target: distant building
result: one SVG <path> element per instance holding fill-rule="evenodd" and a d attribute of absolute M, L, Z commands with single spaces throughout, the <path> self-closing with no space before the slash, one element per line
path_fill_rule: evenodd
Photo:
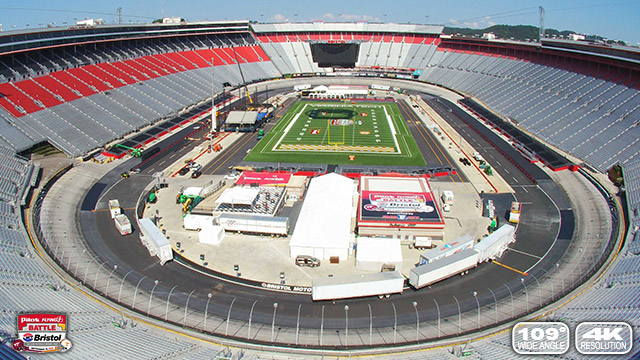
<path fill-rule="evenodd" d="M 84 27 L 95 27 L 93 26 L 104 24 L 104 23 L 103 19 L 84 19 L 86 20 L 77 21 L 76 24 L 77 26 Z"/>
<path fill-rule="evenodd" d="M 569 36 L 568 36 L 570 40 L 577 41 L 585 40 L 586 39 L 584 35 L 578 34 L 569 34 Z"/>
<path fill-rule="evenodd" d="M 488 33 L 483 33 L 482 37 L 483 39 L 492 40 L 496 39 L 497 37 L 494 33 L 490 32 Z"/>
<path fill-rule="evenodd" d="M 165 24 L 180 24 L 181 22 L 181 18 L 179 17 L 166 17 L 162 19 L 162 23 Z"/>

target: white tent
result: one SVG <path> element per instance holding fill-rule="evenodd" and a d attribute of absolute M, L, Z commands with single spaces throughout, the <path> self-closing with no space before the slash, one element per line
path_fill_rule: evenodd
<path fill-rule="evenodd" d="M 225 236 L 225 231 L 222 226 L 219 226 L 211 224 L 207 224 L 202 226 L 202 230 L 199 231 L 199 242 L 201 243 L 215 245 L 219 245 L 222 241 Z"/>
<path fill-rule="evenodd" d="M 357 242 L 356 259 L 356 269 L 360 270 L 380 272 L 383 264 L 395 265 L 397 271 L 401 269 L 403 260 L 401 248 L 400 239 L 396 238 L 377 238 L 359 237 Z"/>
<path fill-rule="evenodd" d="M 352 210 L 352 201 L 355 185 L 352 179 L 333 173 L 312 179 L 308 190 L 290 242 L 290 255 L 294 257 L 301 255 L 308 255 L 323 259 L 327 259 L 336 256 L 343 260 L 347 259 L 350 240 L 350 229 Z"/>

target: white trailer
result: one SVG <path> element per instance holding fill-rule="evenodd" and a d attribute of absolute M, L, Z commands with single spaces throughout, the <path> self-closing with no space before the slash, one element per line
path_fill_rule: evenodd
<path fill-rule="evenodd" d="M 314 278 L 312 280 L 312 300 L 328 300 L 374 296 L 382 297 L 397 293 L 402 293 L 405 279 L 399 271 L 394 271 L 390 272 L 382 272 L 369 274 Z"/>
<path fill-rule="evenodd" d="M 501 257 L 506 250 L 509 244 L 515 242 L 515 227 L 506 223 L 491 234 L 480 241 L 474 248 L 479 254 L 479 262 L 481 263 L 489 260 L 493 260 Z"/>
<path fill-rule="evenodd" d="M 132 230 L 131 223 L 127 216 L 123 214 L 119 214 L 114 217 L 114 220 L 115 226 L 120 233 L 120 234 L 124 236 L 125 235 L 131 234 Z"/>
<path fill-rule="evenodd" d="M 222 226 L 225 231 L 232 231 L 246 233 L 264 234 L 284 236 L 287 236 L 289 231 L 289 219 L 286 217 L 276 217 L 251 215 L 229 214 L 221 214 L 218 218 L 218 224 Z"/>
<path fill-rule="evenodd" d="M 478 263 L 478 252 L 473 249 L 468 249 L 436 261 L 420 266 L 414 268 L 410 271 L 409 282 L 414 288 L 418 289 L 432 284 L 450 277 L 457 274 L 465 275 L 469 269 L 476 267 Z"/>
<path fill-rule="evenodd" d="M 391 89 L 390 86 L 374 84 L 373 84 L 369 86 L 371 87 L 370 88 L 374 90 L 378 90 L 389 91 Z"/>
<path fill-rule="evenodd" d="M 111 217 L 113 219 L 118 215 L 122 214 L 121 210 L 118 199 L 108 200 L 108 204 Z"/>
<path fill-rule="evenodd" d="M 139 219 L 140 237 L 142 243 L 148 250 L 151 256 L 157 256 L 160 260 L 161 265 L 163 265 L 168 261 L 173 259 L 173 251 L 168 240 L 161 231 L 150 218 L 143 218 L 143 219 Z"/>
<path fill-rule="evenodd" d="M 420 255 L 420 265 L 422 265 L 433 262 L 460 252 L 464 250 L 473 248 L 475 240 L 472 236 L 468 235 L 463 235 L 463 236 L 450 243 L 443 244 L 434 249 L 429 250 Z"/>

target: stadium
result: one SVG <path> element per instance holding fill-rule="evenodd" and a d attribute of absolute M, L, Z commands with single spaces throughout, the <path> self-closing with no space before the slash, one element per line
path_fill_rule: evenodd
<path fill-rule="evenodd" d="M 628 358 L 638 354 L 640 263 L 640 142 L 640 51 L 634 48 L 546 38 L 532 42 L 447 36 L 440 25 L 373 23 L 267 23 L 226 21 L 111 25 L 86 22 L 75 26 L 0 32 L 0 198 L 1 358 L 21 359 L 25 354 L 11 350 L 17 338 L 30 343 L 32 334 L 17 334 L 16 319 L 24 312 L 65 314 L 69 321 L 66 335 L 73 345 L 68 353 L 28 354 L 32 358 L 295 359 L 356 356 L 415 359 L 519 359 L 528 357 L 512 350 L 512 330 L 519 321 L 563 323 L 573 332 L 585 321 L 627 322 L 633 347 L 619 353 Z M 561 359 L 583 358 L 571 340 L 568 351 L 546 353 Z M 455 269 L 442 278 L 422 280 L 426 272 L 445 269 L 444 261 Z M 446 249 L 461 245 L 444 260 L 421 248 Z M 489 240 L 503 241 L 499 248 L 488 249 Z"/>

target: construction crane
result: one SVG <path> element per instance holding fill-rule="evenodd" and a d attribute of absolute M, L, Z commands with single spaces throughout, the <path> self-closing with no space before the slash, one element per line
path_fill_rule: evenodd
<path fill-rule="evenodd" d="M 134 157 L 140 157 L 142 153 L 143 152 L 139 149 L 127 146 L 121 144 L 117 144 L 113 147 L 118 147 L 130 150 L 130 155 Z"/>
<path fill-rule="evenodd" d="M 247 97 L 250 103 L 253 104 L 253 101 L 250 95 L 250 93 L 247 86 L 246 87 L 246 82 L 241 68 L 240 63 L 238 60 L 238 55 L 233 46 L 232 49 L 234 53 L 235 59 L 238 66 L 241 77 L 245 88 L 245 91 L 247 95 Z"/>

